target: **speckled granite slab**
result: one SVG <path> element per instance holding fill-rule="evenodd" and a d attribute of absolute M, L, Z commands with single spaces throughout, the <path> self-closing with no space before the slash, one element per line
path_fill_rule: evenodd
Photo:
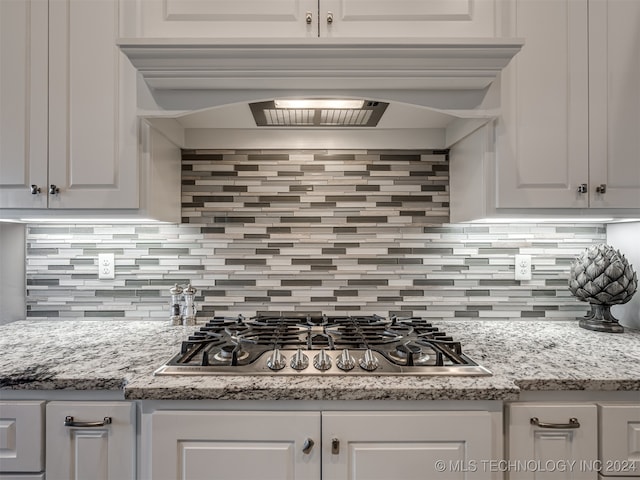
<path fill-rule="evenodd" d="M 20 321 L 0 327 L 0 396 L 3 389 L 46 390 L 70 389 L 79 390 L 122 390 L 128 399 L 322 400 L 517 400 L 520 390 L 617 390 L 640 391 L 640 331 L 630 331 L 620 335 L 599 333 L 580 329 L 575 321 L 433 321 L 461 342 L 467 354 L 494 373 L 491 377 L 342 376 L 326 377 L 228 376 L 154 377 L 153 372 L 175 354 L 180 343 L 194 327 L 171 327 L 168 322 L 148 321 Z"/>

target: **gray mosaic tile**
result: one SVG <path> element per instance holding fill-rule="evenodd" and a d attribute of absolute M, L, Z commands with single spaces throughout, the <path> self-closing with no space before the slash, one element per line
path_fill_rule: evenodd
<path fill-rule="evenodd" d="M 252 312 L 271 304 L 270 310 L 386 313 L 393 310 L 442 318 L 466 317 L 481 318 L 564 318 L 584 315 L 589 305 L 576 301 L 567 290 L 568 265 L 588 246 L 605 240 L 605 228 L 601 224 L 571 225 L 448 224 L 448 152 L 378 151 L 331 154 L 324 152 L 192 151 L 183 153 L 183 223 L 179 225 L 129 225 L 108 227 L 96 225 L 30 225 L 27 234 L 27 314 L 40 317 L 79 318 L 90 312 L 105 320 L 111 317 L 166 319 L 169 288 L 175 283 L 196 285 L 201 318 L 219 312 Z M 525 284 L 513 279 L 513 254 L 528 253 L 534 257 L 533 279 Z M 116 279 L 109 282 L 97 280 L 97 254 L 108 251 L 116 254 Z"/>

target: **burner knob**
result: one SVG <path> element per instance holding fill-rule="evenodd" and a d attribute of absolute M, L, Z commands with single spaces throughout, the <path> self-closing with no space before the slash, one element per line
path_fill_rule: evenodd
<path fill-rule="evenodd" d="M 267 361 L 267 365 L 269 369 L 277 371 L 282 370 L 286 365 L 286 358 L 281 354 L 280 350 L 275 348 Z"/>
<path fill-rule="evenodd" d="M 378 361 L 371 349 L 367 349 L 364 354 L 363 358 L 361 358 L 359 363 L 361 368 L 368 371 L 373 371 L 377 369 L 379 365 Z"/>
<path fill-rule="evenodd" d="M 319 370 L 325 371 L 331 368 L 331 360 L 330 356 L 326 352 L 324 348 L 318 354 L 314 356 L 314 367 Z"/>
<path fill-rule="evenodd" d="M 305 355 L 301 349 L 298 349 L 296 353 L 291 360 L 291 367 L 296 370 L 303 370 L 307 368 L 309 364 L 309 360 L 307 355 Z"/>
<path fill-rule="evenodd" d="M 350 371 L 355 367 L 356 363 L 354 358 L 349 353 L 348 349 L 344 349 L 338 359 L 336 363 L 339 368 L 344 371 Z"/>

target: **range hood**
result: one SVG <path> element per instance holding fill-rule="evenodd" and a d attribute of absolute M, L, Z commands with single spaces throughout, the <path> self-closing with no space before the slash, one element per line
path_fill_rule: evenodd
<path fill-rule="evenodd" d="M 386 102 L 390 105 L 376 129 L 402 129 L 407 127 L 384 121 L 386 116 L 393 115 L 395 104 L 423 109 L 431 122 L 435 117 L 442 121 L 440 127 L 446 129 L 448 140 L 441 141 L 439 147 L 445 147 L 470 130 L 495 117 L 499 112 L 499 92 L 490 92 L 501 72 L 523 45 L 520 39 L 489 38 L 441 39 L 337 39 L 333 38 L 287 39 L 179 39 L 120 38 L 118 45 L 138 72 L 146 90 L 143 96 L 139 93 L 138 104 L 141 114 L 151 121 L 173 116 L 183 128 L 195 128 L 192 113 L 199 119 L 208 118 L 203 112 L 217 107 L 240 106 L 251 120 L 245 128 L 257 128 L 248 108 L 251 102 L 268 102 L 280 98 L 310 97 L 321 98 L 356 98 Z M 193 149 L 204 145 L 187 145 Z"/>
<path fill-rule="evenodd" d="M 271 89 L 275 90 L 322 89 L 342 89 L 459 90 L 485 90 L 523 45 L 522 41 L 511 39 L 387 39 L 383 40 L 367 39 L 356 40 L 324 38 L 287 40 L 267 39 L 262 40 L 220 39 L 212 40 L 174 39 L 170 41 L 157 39 L 120 39 L 119 46 L 142 75 L 149 86 L 156 90 L 205 89 Z"/>

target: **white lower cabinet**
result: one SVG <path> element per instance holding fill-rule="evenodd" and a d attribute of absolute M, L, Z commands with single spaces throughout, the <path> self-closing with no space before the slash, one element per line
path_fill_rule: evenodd
<path fill-rule="evenodd" d="M 44 431 L 45 401 L 0 401 L 0 480 L 9 480 L 18 479 L 27 480 L 44 479 Z"/>
<path fill-rule="evenodd" d="M 48 403 L 46 409 L 46 480 L 88 479 L 93 480 L 120 480 L 135 479 L 135 460 L 136 418 L 134 402 L 108 402 L 54 401 Z"/>
<path fill-rule="evenodd" d="M 598 412 L 595 404 L 576 403 L 558 404 L 530 403 L 518 403 L 507 406 L 507 454 L 508 468 L 506 468 L 508 479 L 568 479 L 597 480 L 599 471 L 598 466 Z"/>
<path fill-rule="evenodd" d="M 353 480 L 387 480 L 391 479 L 416 480 L 439 478 L 487 479 L 491 477 L 489 468 L 483 468 L 483 462 L 493 458 L 491 415 L 487 412 L 323 412 L 322 417 L 322 478 L 328 480 L 346 479 Z"/>
<path fill-rule="evenodd" d="M 167 410 L 143 414 L 141 479 L 236 480 L 274 479 L 283 480 L 351 480 L 451 478 L 468 479 L 492 478 L 489 469 L 469 468 L 476 461 L 493 458 L 493 421 L 490 412 L 398 412 L 392 411 L 358 412 L 187 411 Z"/>
<path fill-rule="evenodd" d="M 149 460 L 148 469 L 143 470 L 142 478 L 157 480 L 167 479 L 196 480 L 200 479 L 241 480 L 259 479 L 266 480 L 320 479 L 320 412 L 275 412 L 175 411 L 155 411 L 150 415 L 148 436 L 143 432 L 143 445 Z"/>
<path fill-rule="evenodd" d="M 640 480 L 640 404 L 600 403 L 598 407 L 600 436 L 599 441 L 599 460 L 601 464 L 601 471 L 602 477 L 610 480 L 617 478 Z"/>

